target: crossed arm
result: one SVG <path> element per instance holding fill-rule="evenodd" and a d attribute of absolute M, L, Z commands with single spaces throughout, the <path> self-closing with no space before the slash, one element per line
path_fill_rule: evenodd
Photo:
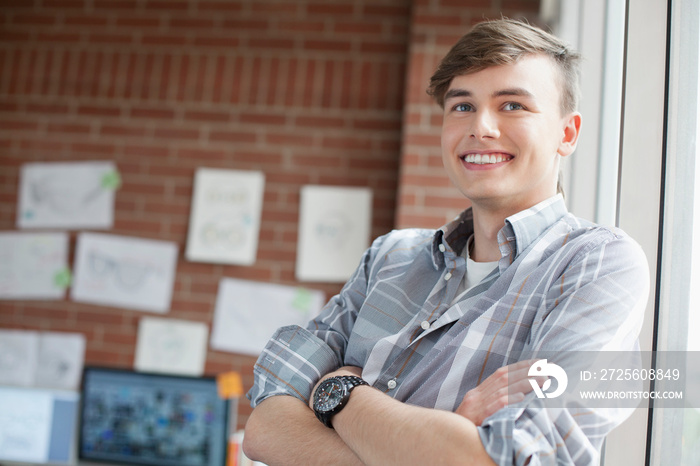
<path fill-rule="evenodd" d="M 532 389 L 527 379 L 527 369 L 533 361 L 525 361 L 499 369 L 476 388 L 467 393 L 455 413 L 404 404 L 371 387 L 361 386 L 355 388 L 346 407 L 333 418 L 334 429 L 329 429 L 317 420 L 312 410 L 299 399 L 289 396 L 273 396 L 263 401 L 253 412 L 246 426 L 243 448 L 248 457 L 272 465 L 297 464 L 323 464 L 346 465 L 369 464 L 440 464 L 495 465 L 483 447 L 476 427 L 486 418 L 510 402 L 517 401 Z M 334 375 L 360 375 L 360 368 L 346 366 L 324 376 L 321 380 Z"/>

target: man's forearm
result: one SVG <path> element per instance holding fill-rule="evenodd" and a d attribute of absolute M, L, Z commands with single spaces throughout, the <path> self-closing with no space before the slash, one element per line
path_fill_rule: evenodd
<path fill-rule="evenodd" d="M 354 389 L 347 406 L 333 418 L 333 426 L 340 437 L 365 464 L 371 465 L 408 464 L 495 465 L 483 447 L 476 426 L 469 420 L 457 414 L 446 411 L 419 407 L 402 403 L 370 387 L 362 386 Z"/>
<path fill-rule="evenodd" d="M 362 463 L 340 438 L 334 430 L 326 427 L 318 421 L 312 411 L 299 399 L 289 396 L 274 396 L 265 400 L 254 409 L 246 425 L 243 446 L 244 451 L 249 458 L 266 463 L 271 466 L 279 465 L 320 464 L 345 465 L 361 465 Z"/>

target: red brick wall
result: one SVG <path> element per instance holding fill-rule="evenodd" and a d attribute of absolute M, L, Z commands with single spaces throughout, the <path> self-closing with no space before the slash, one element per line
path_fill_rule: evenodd
<path fill-rule="evenodd" d="M 407 90 L 405 98 L 404 123 L 398 200 L 395 224 L 397 228 L 414 227 L 434 228 L 445 223 L 469 206 L 468 202 L 451 183 L 444 171 L 440 148 L 440 130 L 442 122 L 442 110 L 425 92 L 432 74 L 440 60 L 457 40 L 475 23 L 488 18 L 499 18 L 503 16 L 520 19 L 524 18 L 536 24 L 540 0 L 415 0 L 413 5 L 411 38 L 407 74 Z"/>
<path fill-rule="evenodd" d="M 464 206 L 443 176 L 439 154 L 439 110 L 424 94 L 425 85 L 437 59 L 470 23 L 484 16 L 536 9 L 537 1 L 363 0 L 3 0 L 0 4 L 0 230 L 15 230 L 19 166 L 32 161 L 114 160 L 124 182 L 116 197 L 114 234 L 175 241 L 181 247 L 170 317 L 211 323 L 220 277 L 234 277 L 294 285 L 299 191 L 303 184 L 367 186 L 374 190 L 372 237 L 398 226 L 436 226 Z M 199 167 L 264 170 L 266 183 L 258 256 L 254 266 L 240 267 L 186 262 L 184 255 L 194 170 Z M 0 301 L 0 328 L 82 332 L 88 337 L 86 363 L 132 367 L 139 318 L 152 314 L 66 301 Z M 245 389 L 252 383 L 252 357 L 208 350 L 206 373 L 236 370 L 242 373 Z M 339 284 L 303 284 L 326 292 L 328 297 L 339 290 Z M 249 408 L 241 402 L 239 424 L 244 424 Z M 71 257 L 75 250 L 75 235 L 72 231 Z"/>

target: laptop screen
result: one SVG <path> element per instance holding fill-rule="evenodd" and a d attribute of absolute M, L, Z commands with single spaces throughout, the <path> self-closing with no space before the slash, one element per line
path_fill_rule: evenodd
<path fill-rule="evenodd" d="M 79 396 L 78 392 L 22 387 L 0 386 L 0 460 L 33 463 L 69 464 L 74 463 L 75 443 Z"/>
<path fill-rule="evenodd" d="M 81 397 L 80 426 L 78 454 L 81 460 L 162 466 L 223 466 L 225 462 L 228 422 L 228 402 L 219 397 L 215 378 L 177 376 L 92 367 L 85 367 Z"/>

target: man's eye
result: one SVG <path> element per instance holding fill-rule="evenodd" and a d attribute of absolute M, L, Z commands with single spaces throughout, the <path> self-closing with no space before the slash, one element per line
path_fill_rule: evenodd
<path fill-rule="evenodd" d="M 508 111 L 519 110 L 523 109 L 523 106 L 521 104 L 514 102 L 510 102 L 506 104 L 505 105 L 503 109 Z"/>
<path fill-rule="evenodd" d="M 458 104 L 453 107 L 453 110 L 459 112 L 467 112 L 472 110 L 472 106 L 468 104 L 465 104 L 461 103 L 463 104 Z"/>

